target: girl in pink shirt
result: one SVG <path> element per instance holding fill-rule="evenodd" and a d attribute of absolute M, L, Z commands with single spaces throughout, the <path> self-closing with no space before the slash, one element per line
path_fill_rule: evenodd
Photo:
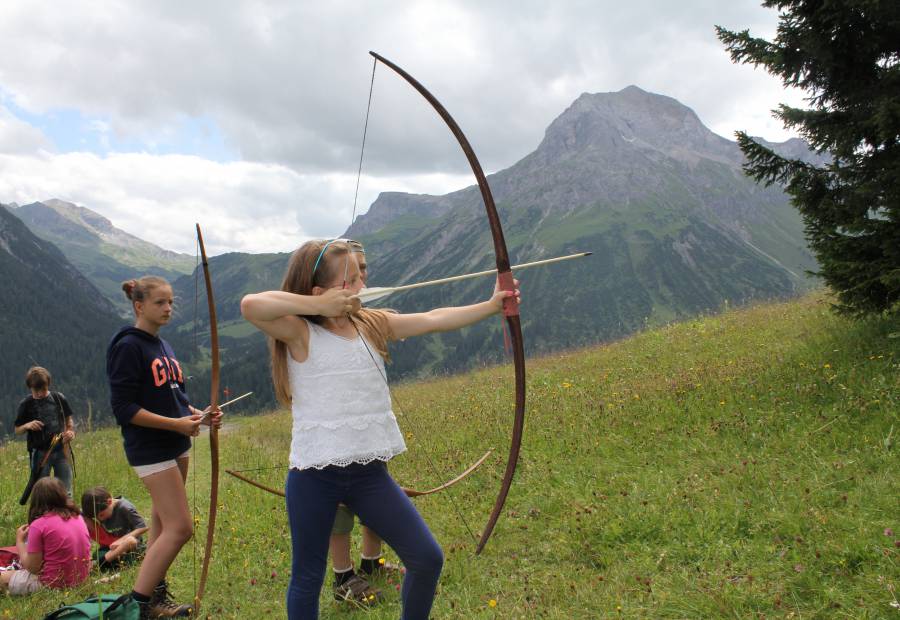
<path fill-rule="evenodd" d="M 17 528 L 16 541 L 22 569 L 0 573 L 0 591 L 8 590 L 11 595 L 23 595 L 32 593 L 44 587 L 63 588 L 78 585 L 87 579 L 91 565 L 89 534 L 77 507 L 67 495 L 65 488 L 57 478 L 45 477 L 38 480 L 33 489 L 29 507 L 28 524 Z"/>

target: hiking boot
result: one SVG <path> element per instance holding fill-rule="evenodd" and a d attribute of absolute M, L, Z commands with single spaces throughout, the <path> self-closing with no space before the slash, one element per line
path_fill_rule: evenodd
<path fill-rule="evenodd" d="M 333 590 L 335 600 L 349 603 L 359 607 L 371 607 L 376 605 L 383 597 L 381 591 L 371 586 L 364 578 L 354 573 L 353 575 L 340 584 L 334 583 Z"/>
<path fill-rule="evenodd" d="M 193 606 L 186 604 L 180 604 L 176 602 L 168 588 L 167 584 L 163 583 L 155 588 L 148 605 L 150 618 L 162 618 L 189 617 L 193 615 Z"/>

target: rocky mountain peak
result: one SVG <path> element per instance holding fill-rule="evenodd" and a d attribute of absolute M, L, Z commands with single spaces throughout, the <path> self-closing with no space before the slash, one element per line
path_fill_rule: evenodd
<path fill-rule="evenodd" d="M 62 200 L 53 198 L 25 205 L 16 210 L 18 216 L 41 237 L 64 246 L 69 243 L 80 243 L 94 248 L 98 240 L 120 249 L 126 254 L 141 255 L 141 260 L 125 262 L 139 268 L 146 263 L 145 258 L 150 257 L 160 262 L 156 265 L 172 268 L 179 272 L 188 273 L 192 270 L 193 257 L 163 249 L 116 228 L 109 219 L 90 209 Z"/>
<path fill-rule="evenodd" d="M 681 160 L 701 156 L 735 165 L 739 163 L 734 143 L 717 135 L 704 126 L 693 110 L 670 97 L 648 92 L 632 84 L 618 92 L 584 93 L 547 128 L 544 139 L 536 151 L 544 164 L 566 159 L 591 150 L 611 151 L 639 149 L 651 149 Z"/>
<path fill-rule="evenodd" d="M 112 232 L 114 228 L 111 221 L 94 211 L 59 199 L 53 198 L 45 200 L 40 203 L 50 208 L 56 212 L 61 216 L 75 222 L 79 222 L 98 233 Z"/>
<path fill-rule="evenodd" d="M 447 197 L 426 195 L 409 194 L 401 192 L 381 192 L 366 214 L 360 215 L 344 234 L 345 237 L 355 238 L 376 232 L 392 222 L 404 217 L 426 219 L 435 219 L 447 211 L 452 203 Z"/>
<path fill-rule="evenodd" d="M 778 143 L 770 142 L 760 137 L 752 136 L 753 140 L 771 149 L 776 153 L 789 159 L 797 159 L 816 166 L 821 167 L 825 166 L 832 161 L 828 153 L 818 153 L 810 148 L 809 144 L 799 138 L 791 138 L 784 142 Z"/>

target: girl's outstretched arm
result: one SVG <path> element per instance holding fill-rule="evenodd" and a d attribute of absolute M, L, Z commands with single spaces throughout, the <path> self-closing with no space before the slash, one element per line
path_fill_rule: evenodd
<path fill-rule="evenodd" d="M 429 333 L 450 331 L 471 325 L 502 311 L 504 298 L 515 296 L 517 305 L 520 301 L 519 289 L 514 292 L 498 290 L 495 286 L 495 291 L 490 299 L 484 302 L 467 306 L 438 308 L 424 313 L 400 314 L 388 314 L 387 318 L 395 338 L 400 339 Z M 517 287 L 519 280 L 514 280 Z"/>

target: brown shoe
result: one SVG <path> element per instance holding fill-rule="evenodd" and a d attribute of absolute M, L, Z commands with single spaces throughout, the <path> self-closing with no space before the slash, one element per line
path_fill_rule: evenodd
<path fill-rule="evenodd" d="M 371 607 L 377 605 L 379 601 L 383 598 L 381 591 L 373 587 L 360 575 L 354 574 L 341 584 L 334 584 L 333 591 L 335 600 L 349 603 L 359 607 Z"/>
<path fill-rule="evenodd" d="M 150 604 L 148 605 L 151 618 L 164 618 L 187 617 L 193 616 L 194 609 L 192 605 L 184 604 L 180 604 L 175 601 L 166 584 L 157 587 L 151 596 Z"/>

